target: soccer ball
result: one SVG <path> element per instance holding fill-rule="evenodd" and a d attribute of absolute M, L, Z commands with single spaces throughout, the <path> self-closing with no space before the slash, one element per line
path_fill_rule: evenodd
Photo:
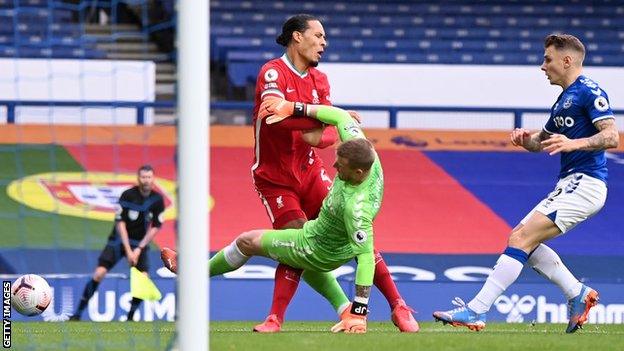
<path fill-rule="evenodd" d="M 28 274 L 20 277 L 11 285 L 11 303 L 14 309 L 21 314 L 27 316 L 33 316 L 41 314 L 50 304 L 52 295 L 50 287 L 45 279 L 35 274 Z"/>

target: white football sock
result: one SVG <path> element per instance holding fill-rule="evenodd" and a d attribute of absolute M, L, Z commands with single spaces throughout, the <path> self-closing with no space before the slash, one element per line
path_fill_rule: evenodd
<path fill-rule="evenodd" d="M 231 267 L 236 269 L 240 267 L 245 264 L 250 257 L 243 254 L 236 244 L 236 239 L 232 243 L 223 249 L 224 257 L 226 261 Z"/>
<path fill-rule="evenodd" d="M 505 254 L 502 254 L 497 261 L 493 271 L 489 276 L 478 294 L 468 303 L 468 307 L 476 313 L 483 313 L 487 312 L 498 297 L 517 279 L 521 272 L 524 265 L 519 261 Z"/>
<path fill-rule="evenodd" d="M 534 251 L 529 258 L 528 263 L 532 268 L 558 286 L 559 286 L 568 301 L 580 294 L 582 287 L 582 283 L 572 275 L 572 274 L 563 263 L 556 252 L 546 245 L 540 244 Z"/>

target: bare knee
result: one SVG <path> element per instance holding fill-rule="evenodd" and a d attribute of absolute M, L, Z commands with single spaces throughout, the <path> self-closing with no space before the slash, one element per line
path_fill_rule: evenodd
<path fill-rule="evenodd" d="M 245 255 L 249 256 L 256 255 L 260 254 L 261 250 L 261 238 L 264 231 L 262 230 L 254 230 L 246 232 L 239 235 L 236 240 L 236 244 L 239 250 Z"/>
<path fill-rule="evenodd" d="M 526 252 L 530 252 L 540 244 L 533 237 L 530 232 L 526 231 L 526 227 L 521 227 L 513 230 L 509 237 L 508 242 L 508 246 L 515 248 L 520 249 Z"/>
<path fill-rule="evenodd" d="M 105 267 L 101 266 L 98 266 L 95 271 L 93 275 L 93 280 L 97 282 L 101 282 L 106 275 L 108 271 Z"/>

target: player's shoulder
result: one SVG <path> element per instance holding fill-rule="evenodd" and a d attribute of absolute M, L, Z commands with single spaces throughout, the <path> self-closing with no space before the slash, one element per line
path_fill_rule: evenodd
<path fill-rule="evenodd" d="M 599 85 L 599 84 L 590 78 L 585 76 L 581 76 L 578 81 L 577 90 L 578 94 L 588 96 L 599 96 L 607 94 L 603 90 Z"/>
<path fill-rule="evenodd" d="M 284 64 L 280 58 L 275 58 L 265 63 L 261 68 L 258 75 L 263 75 L 266 81 L 275 80 L 278 74 L 282 74 L 284 71 Z"/>
<path fill-rule="evenodd" d="M 323 72 L 317 68 L 313 67 L 310 67 L 309 70 L 309 74 L 314 77 L 314 78 L 319 79 L 327 80 L 327 75 Z"/>

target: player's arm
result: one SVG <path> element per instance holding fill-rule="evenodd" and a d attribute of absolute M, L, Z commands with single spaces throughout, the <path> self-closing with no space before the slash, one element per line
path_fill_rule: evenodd
<path fill-rule="evenodd" d="M 516 146 L 520 146 L 531 152 L 540 152 L 543 148 L 541 142 L 549 138 L 550 134 L 544 130 L 542 130 L 539 132 L 532 133 L 528 130 L 523 128 L 516 128 L 510 133 L 510 138 L 512 145 Z"/>
<path fill-rule="evenodd" d="M 610 148 L 616 148 L 619 144 L 619 135 L 615 121 L 612 117 L 607 119 L 602 119 L 594 123 L 599 132 L 590 137 L 574 139 L 570 139 L 561 134 L 554 134 L 548 139 L 542 142 L 545 151 L 549 152 L 551 156 L 560 152 L 568 152 L 578 150 L 591 151 L 604 150 Z"/>
<path fill-rule="evenodd" d="M 617 148 L 619 145 L 619 133 L 614 118 L 609 118 L 600 120 L 594 123 L 594 125 L 599 132 L 585 140 L 586 144 L 579 149 L 588 151 L 597 150 L 602 150 L 610 148 Z"/>
<path fill-rule="evenodd" d="M 371 287 L 373 283 L 375 268 L 373 233 L 373 224 L 371 212 L 366 202 L 367 194 L 359 194 L 353 197 L 353 203 L 347 205 L 343 217 L 346 231 L 350 236 L 350 244 L 353 252 L 356 253 L 357 266 L 355 276 L 356 293 L 353 304 L 352 313 L 355 314 L 366 315 L 368 308 L 367 306 Z M 358 306 L 360 309 L 356 310 Z"/>
<path fill-rule="evenodd" d="M 336 126 L 341 140 L 344 141 L 355 138 L 361 138 L 365 137 L 359 125 L 350 115 L 347 111 L 333 106 L 315 105 L 311 105 L 300 103 L 294 103 L 281 99 L 272 99 L 263 102 L 260 107 L 260 110 L 265 112 L 259 112 L 259 118 L 265 118 L 267 124 L 280 123 L 292 116 L 297 117 L 306 116 L 314 118 L 324 123 Z"/>
<path fill-rule="evenodd" d="M 270 65 L 266 65 L 261 68 L 255 85 L 259 88 L 260 99 L 262 105 L 265 101 L 280 100 L 285 100 L 285 95 L 284 94 L 287 89 L 286 75 L 276 67 Z M 322 123 L 313 119 L 307 118 L 294 118 L 285 123 L 274 126 L 274 128 L 294 130 L 310 130 L 322 128 Z M 262 119 L 266 113 L 261 106 L 259 107 L 257 113 L 257 118 Z"/>
<path fill-rule="evenodd" d="M 341 321 L 332 327 L 332 332 L 366 333 L 366 318 L 368 311 L 368 305 L 370 294 L 370 290 L 373 283 L 375 264 L 373 242 L 373 235 L 372 218 L 365 202 L 365 195 L 356 196 L 354 203 L 347 205 L 343 217 L 347 234 L 350 236 L 350 243 L 352 250 L 356 255 L 357 265 L 355 277 L 355 295 L 349 313 L 341 315 Z"/>
<path fill-rule="evenodd" d="M 321 148 L 321 149 L 326 148 L 334 144 L 338 139 L 338 134 L 335 127 L 333 126 L 324 125 L 322 128 L 304 131 L 302 131 L 302 139 L 308 144 L 314 147 Z"/>
<path fill-rule="evenodd" d="M 549 139 L 542 142 L 544 149 L 552 155 L 561 152 L 568 152 L 577 150 L 590 151 L 595 151 L 618 147 L 619 143 L 619 135 L 612 110 L 609 105 L 608 97 L 604 91 L 597 89 L 597 93 L 594 89 L 591 93 L 587 92 L 583 101 L 584 108 L 586 115 L 592 122 L 597 130 L 596 134 L 586 138 L 570 139 L 564 135 L 558 134 L 553 134 Z"/>

